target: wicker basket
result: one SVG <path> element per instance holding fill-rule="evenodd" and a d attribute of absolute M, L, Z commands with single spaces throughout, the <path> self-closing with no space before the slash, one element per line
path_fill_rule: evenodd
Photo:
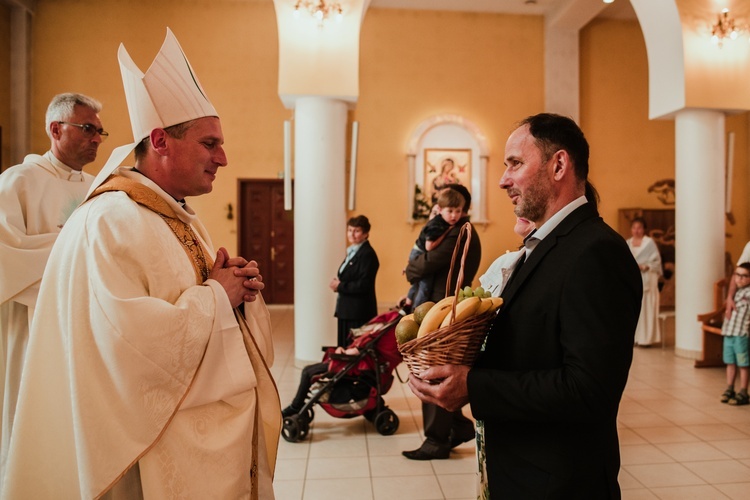
<path fill-rule="evenodd" d="M 472 365 L 479 352 L 488 330 L 490 324 L 496 315 L 497 311 L 492 311 L 479 315 L 473 316 L 461 321 L 452 323 L 447 326 L 402 344 L 398 346 L 404 360 L 412 373 L 416 375 L 431 367 L 447 364 Z M 454 293 L 454 299 L 450 316 L 454 318 L 458 292 L 461 288 L 464 266 L 471 239 L 471 225 L 468 221 L 461 228 L 452 257 L 446 285 L 446 297 L 450 292 L 450 283 L 462 237 L 465 233 L 464 249 L 462 256 Z"/>

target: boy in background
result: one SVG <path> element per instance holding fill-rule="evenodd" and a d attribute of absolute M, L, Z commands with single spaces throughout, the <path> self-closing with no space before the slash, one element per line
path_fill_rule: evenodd
<path fill-rule="evenodd" d="M 726 319 L 722 327 L 723 343 L 723 360 L 727 366 L 726 370 L 728 387 L 722 395 L 720 402 L 735 406 L 746 405 L 750 402 L 748 395 L 748 380 L 750 362 L 748 352 L 748 334 L 750 330 L 750 262 L 741 262 L 735 270 L 733 278 L 736 286 L 734 297 L 735 308 L 728 319 Z M 735 393 L 734 387 L 737 371 L 739 366 L 740 378 L 740 391 Z"/>
<path fill-rule="evenodd" d="M 464 197 L 454 189 L 443 189 L 437 199 L 437 214 L 433 208 L 433 214 L 421 231 L 409 255 L 409 260 L 414 260 L 417 256 L 435 249 L 440 244 L 447 233 L 462 218 L 465 201 Z M 427 276 L 412 283 L 406 298 L 406 305 L 415 307 L 428 300 L 433 287 L 434 276 Z"/>

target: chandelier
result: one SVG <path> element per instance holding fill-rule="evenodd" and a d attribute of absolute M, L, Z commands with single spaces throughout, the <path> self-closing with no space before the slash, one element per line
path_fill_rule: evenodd
<path fill-rule="evenodd" d="M 724 8 L 718 16 L 717 22 L 711 27 L 711 38 L 712 42 L 721 48 L 725 39 L 735 40 L 746 30 L 746 26 L 738 25 L 734 18 L 730 17 L 728 8 Z"/>
<path fill-rule="evenodd" d="M 301 11 L 307 11 L 311 16 L 317 20 L 319 26 L 322 26 L 325 20 L 332 16 L 339 22 L 343 19 L 343 10 L 340 3 L 335 1 L 333 2 L 322 0 L 297 0 L 294 7 L 294 16 L 298 19 L 301 15 Z"/>

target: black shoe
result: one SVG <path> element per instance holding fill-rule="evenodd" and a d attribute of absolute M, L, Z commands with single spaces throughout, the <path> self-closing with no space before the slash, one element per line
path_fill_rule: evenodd
<path fill-rule="evenodd" d="M 289 417 L 293 415 L 295 415 L 299 413 L 299 409 L 294 408 L 292 405 L 288 406 L 282 410 L 282 417 L 284 418 Z"/>
<path fill-rule="evenodd" d="M 451 448 L 454 448 L 462 444 L 471 440 L 475 439 L 476 434 L 472 427 L 471 431 L 467 432 L 456 433 L 452 431 L 451 433 L 450 442 Z"/>
<path fill-rule="evenodd" d="M 407 315 L 411 313 L 413 309 L 413 308 L 412 304 L 408 304 L 406 299 L 405 299 L 400 302 L 399 302 L 397 306 L 399 309 L 399 313 L 403 315 Z"/>
<path fill-rule="evenodd" d="M 402 454 L 407 458 L 413 460 L 422 460 L 445 459 L 449 458 L 450 454 L 449 450 L 437 452 L 426 452 L 420 448 L 412 451 L 403 451 Z"/>
<path fill-rule="evenodd" d="M 727 403 L 736 395 L 733 389 L 734 388 L 729 388 L 722 394 L 721 398 L 721 402 L 723 403 Z"/>

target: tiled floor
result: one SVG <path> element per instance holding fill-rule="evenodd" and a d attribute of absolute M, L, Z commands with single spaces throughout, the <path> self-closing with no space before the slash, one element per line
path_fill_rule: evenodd
<path fill-rule="evenodd" d="M 620 482 L 624 499 L 750 499 L 750 406 L 730 407 L 718 401 L 724 386 L 724 369 L 696 369 L 690 360 L 676 358 L 670 348 L 636 348 L 632 369 L 619 414 L 622 465 Z M 450 459 L 427 462 L 411 461 L 401 456 L 401 451 L 418 447 L 422 440 L 421 408 L 418 400 L 397 379 L 385 399 L 401 420 L 398 431 L 393 436 L 381 436 L 365 418 L 339 419 L 331 417 L 317 406 L 308 440 L 297 443 L 280 442 L 274 486 L 278 500 L 395 499 L 475 499 L 476 463 L 473 444 L 467 443 L 455 449 Z M 286 306 L 271 306 L 275 337 L 276 361 L 273 368 L 283 405 L 288 404 L 297 388 L 300 370 L 294 367 L 293 336 L 293 308 Z M 403 364 L 399 370 L 405 380 L 406 368 Z"/>

